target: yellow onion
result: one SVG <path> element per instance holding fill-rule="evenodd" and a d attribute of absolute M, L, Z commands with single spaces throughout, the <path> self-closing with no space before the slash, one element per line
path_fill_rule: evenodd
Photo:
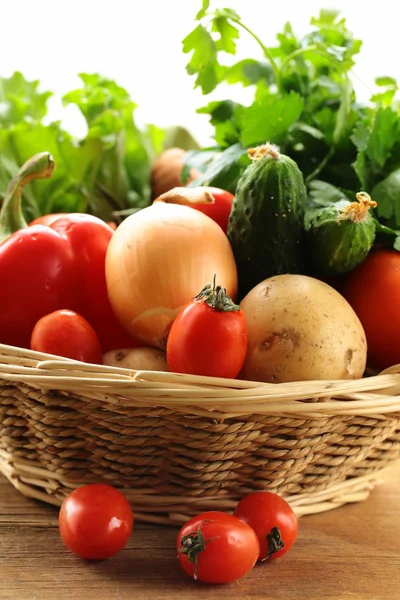
<path fill-rule="evenodd" d="M 229 296 L 235 298 L 237 294 L 237 270 L 232 250 L 227 237 L 219 226 L 210 218 L 189 206 L 198 202 L 213 202 L 213 196 L 203 188 L 176 188 L 158 198 L 151 206 L 131 215 L 119 225 L 110 242 L 106 258 L 106 278 L 109 297 L 115 314 L 127 331 L 147 345 L 164 349 L 171 325 L 180 309 L 195 296 L 216 276 L 216 283 L 226 288 Z"/>
<path fill-rule="evenodd" d="M 178 186 L 182 186 L 181 177 L 181 173 L 184 165 L 183 158 L 186 153 L 183 149 L 174 147 L 163 151 L 157 158 L 152 168 L 151 179 L 152 197 L 157 198 L 162 194 Z M 198 176 L 199 172 L 191 168 L 189 178 L 187 184 Z"/>

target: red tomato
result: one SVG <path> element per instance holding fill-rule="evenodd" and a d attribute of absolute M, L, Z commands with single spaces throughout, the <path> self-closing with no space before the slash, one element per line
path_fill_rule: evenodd
<path fill-rule="evenodd" d="M 371 252 L 360 266 L 349 273 L 342 288 L 342 293 L 357 314 L 364 328 L 367 340 L 369 366 L 378 370 L 400 363 L 400 253 L 394 250 L 378 249 Z"/>
<path fill-rule="evenodd" d="M 226 234 L 228 225 L 228 221 L 232 207 L 232 204 L 234 199 L 234 195 L 227 191 L 214 187 L 205 187 L 214 197 L 214 203 L 208 204 L 193 204 L 192 207 L 200 211 L 208 216 L 216 222 Z"/>
<path fill-rule="evenodd" d="M 216 511 L 202 513 L 188 521 L 181 529 L 177 538 L 177 544 L 178 558 L 183 569 L 190 577 L 207 583 L 222 584 L 234 581 L 244 576 L 252 569 L 256 562 L 260 551 L 258 539 L 252 528 L 232 515 Z"/>
<path fill-rule="evenodd" d="M 247 331 L 244 313 L 226 295 L 224 288 L 207 286 L 202 292 L 182 309 L 173 322 L 168 338 L 166 349 L 168 368 L 172 372 L 228 378 L 235 378 L 242 368 L 247 350 Z"/>
<path fill-rule="evenodd" d="M 57 310 L 41 318 L 36 324 L 32 333 L 30 347 L 33 350 L 91 363 L 102 364 L 103 360 L 101 345 L 98 336 L 90 324 L 82 316 L 75 312 L 70 310 Z"/>
<path fill-rule="evenodd" d="M 298 531 L 298 523 L 296 515 L 288 503 L 280 496 L 270 492 L 263 491 L 252 493 L 244 497 L 238 504 L 234 512 L 235 516 L 249 525 L 256 532 L 260 545 L 260 560 L 274 559 L 279 557 L 286 553 L 293 545 L 296 539 Z"/>
<path fill-rule="evenodd" d="M 76 489 L 64 500 L 59 513 L 59 528 L 61 536 L 65 544 L 72 552 L 85 559 L 103 559 L 111 557 L 124 548 L 132 533 L 134 522 L 134 517 L 129 503 L 123 494 L 114 487 L 104 484 L 91 484 Z"/>

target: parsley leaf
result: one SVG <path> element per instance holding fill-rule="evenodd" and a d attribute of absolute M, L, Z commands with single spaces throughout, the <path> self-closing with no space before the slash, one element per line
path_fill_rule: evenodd
<path fill-rule="evenodd" d="M 353 91 L 353 87 L 350 79 L 347 77 L 342 87 L 342 99 L 339 108 L 337 112 L 335 128 L 333 134 L 333 143 L 337 145 L 352 123 L 351 122 L 352 109 Z"/>
<path fill-rule="evenodd" d="M 400 228 L 400 168 L 398 168 L 377 184 L 373 189 L 371 193 L 372 197 L 377 203 L 376 214 L 386 223 L 390 223 Z"/>
<path fill-rule="evenodd" d="M 219 146 L 224 147 L 234 144 L 240 140 L 240 136 L 239 115 L 243 109 L 243 106 L 230 100 L 223 101 L 215 101 L 202 108 L 197 111 L 199 113 L 210 114 L 210 122 L 215 128 L 215 140 Z"/>
<path fill-rule="evenodd" d="M 375 78 L 375 83 L 380 89 L 380 91 L 372 95 L 371 101 L 379 105 L 384 106 L 390 106 L 392 103 L 398 90 L 398 86 L 396 81 L 394 78 L 386 76 Z"/>
<path fill-rule="evenodd" d="M 291 92 L 283 98 L 276 94 L 271 94 L 267 92 L 258 97 L 252 105 L 244 109 L 241 116 L 242 122 L 241 141 L 246 146 L 264 142 L 272 139 L 274 143 L 279 144 L 285 137 L 289 128 L 294 124 L 301 115 L 304 103 L 300 95 L 295 92 Z"/>
<path fill-rule="evenodd" d="M 225 72 L 224 79 L 227 83 L 231 84 L 240 83 L 244 86 L 248 86 L 254 84 L 256 84 L 262 80 L 269 84 L 273 83 L 274 79 L 273 71 L 268 62 L 249 58 L 250 59 L 244 59 L 227 68 Z"/>
<path fill-rule="evenodd" d="M 349 194 L 348 198 L 346 192 L 324 181 L 319 180 L 315 180 L 310 183 L 309 187 L 310 191 L 309 195 L 312 205 L 316 207 L 328 206 L 332 204 L 345 199 L 349 199 L 353 200 Z"/>
<path fill-rule="evenodd" d="M 218 62 L 216 57 L 217 49 L 214 41 L 211 35 L 203 25 L 199 24 L 183 41 L 183 53 L 192 53 L 190 60 L 186 67 L 188 74 L 192 75 L 197 73 L 197 77 L 195 81 L 195 87 L 201 87 L 203 93 L 206 94 L 214 90 L 221 78 L 222 69 Z"/>
<path fill-rule="evenodd" d="M 236 188 L 237 182 L 241 174 L 250 163 L 247 151 L 239 142 L 220 152 L 216 149 L 206 165 L 202 174 L 189 184 L 191 187 L 199 185 L 203 185 L 219 187 L 225 189 L 234 193 Z M 195 152 L 195 156 L 199 154 Z M 194 165 L 193 161 L 191 164 Z"/>
<path fill-rule="evenodd" d="M 212 30 L 219 33 L 220 37 L 216 44 L 216 49 L 221 50 L 234 55 L 236 52 L 236 41 L 239 37 L 239 33 L 237 27 L 231 24 L 228 19 L 224 16 L 217 16 L 213 21 Z"/>
<path fill-rule="evenodd" d="M 206 14 L 210 4 L 210 1 L 208 0 L 203 0 L 202 3 L 202 7 L 196 16 L 196 20 L 201 20 Z"/>

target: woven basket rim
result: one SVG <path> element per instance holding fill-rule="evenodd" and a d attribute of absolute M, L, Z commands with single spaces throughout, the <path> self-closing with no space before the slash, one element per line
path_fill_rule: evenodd
<path fill-rule="evenodd" d="M 372 415 L 378 417 L 391 413 L 400 413 L 400 365 L 395 365 L 377 375 L 351 380 L 320 380 L 273 384 L 235 379 L 226 379 L 153 371 L 137 371 L 116 367 L 90 364 L 12 346 L 0 344 L 0 378 L 14 384 L 24 384 L 42 390 L 54 390 L 72 393 L 84 398 L 100 400 L 107 403 L 129 406 L 162 406 L 198 415 L 214 413 L 225 417 L 250 414 L 277 415 L 287 414 L 292 416 L 313 417 L 332 415 Z"/>

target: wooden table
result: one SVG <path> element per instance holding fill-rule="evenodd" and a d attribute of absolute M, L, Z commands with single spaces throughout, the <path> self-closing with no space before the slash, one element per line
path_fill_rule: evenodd
<path fill-rule="evenodd" d="M 181 570 L 175 556 L 174 546 L 177 530 L 172 528 L 138 525 L 127 547 L 118 555 L 106 561 L 94 562 L 80 560 L 63 546 L 57 527 L 57 509 L 23 497 L 0 475 L 0 600 L 84 600 L 89 597 L 98 600 L 203 600 L 229 599 L 234 600 L 400 600 L 400 464 L 392 469 L 391 475 L 385 483 L 374 490 L 369 499 L 359 504 L 352 504 L 323 514 L 301 518 L 298 541 L 288 555 L 272 563 L 259 565 L 247 577 L 227 586 L 207 586 L 193 582 Z"/>

